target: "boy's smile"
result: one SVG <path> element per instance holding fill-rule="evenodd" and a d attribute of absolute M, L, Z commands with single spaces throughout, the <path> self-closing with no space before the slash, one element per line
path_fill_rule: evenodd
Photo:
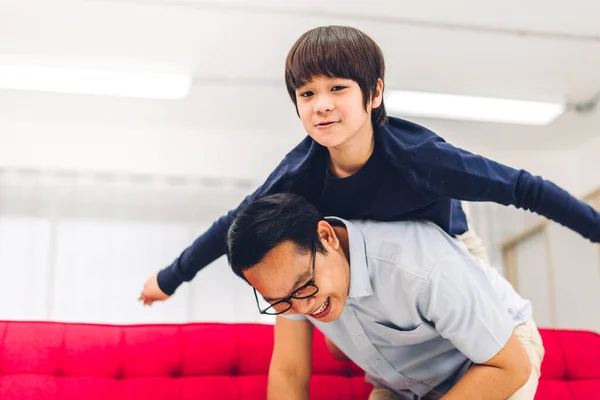
<path fill-rule="evenodd" d="M 320 130 L 326 130 L 331 128 L 337 125 L 340 121 L 323 121 L 325 122 L 321 122 L 315 125 L 316 128 Z"/>

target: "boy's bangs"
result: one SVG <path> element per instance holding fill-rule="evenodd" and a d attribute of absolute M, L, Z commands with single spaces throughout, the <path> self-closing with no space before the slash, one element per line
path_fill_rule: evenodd
<path fill-rule="evenodd" d="M 306 40 L 297 47 L 296 51 L 292 56 L 290 60 L 289 70 L 289 77 L 292 87 L 296 89 L 308 83 L 316 76 L 325 76 L 331 78 L 338 78 L 358 80 L 358 74 L 356 70 L 356 64 L 353 57 L 348 50 L 350 46 L 343 46 L 338 42 L 332 43 L 328 37 L 321 36 L 311 40 Z"/>

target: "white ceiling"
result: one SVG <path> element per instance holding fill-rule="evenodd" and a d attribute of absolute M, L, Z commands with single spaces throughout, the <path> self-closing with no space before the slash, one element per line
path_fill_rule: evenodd
<path fill-rule="evenodd" d="M 193 73 L 197 83 L 188 99 L 178 102 L 142 101 L 0 91 L 0 115 L 53 119 L 110 120 L 123 124 L 179 126 L 216 129 L 301 134 L 301 129 L 283 85 L 283 66 L 287 51 L 301 33 L 318 25 L 341 24 L 355 26 L 373 37 L 383 49 L 387 64 L 387 88 L 406 89 L 539 100 L 585 101 L 600 90 L 600 3 L 593 0 L 554 1 L 530 0 L 482 1 L 470 0 L 396 1 L 392 0 L 350 1 L 283 0 L 263 1 L 228 0 L 202 1 L 188 0 L 90 1 L 58 0 L 46 2 L 0 0 L 0 62 L 39 62 L 77 66 Z M 534 127 L 435 120 L 418 120 L 456 143 L 474 149 L 518 150 L 571 149 L 600 134 L 600 111 L 588 115 L 566 114 L 548 127 Z"/>

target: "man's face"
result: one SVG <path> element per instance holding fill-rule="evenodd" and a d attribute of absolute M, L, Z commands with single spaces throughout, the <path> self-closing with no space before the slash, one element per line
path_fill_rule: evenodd
<path fill-rule="evenodd" d="M 296 100 L 300 118 L 306 131 L 315 141 L 324 146 L 334 148 L 346 143 L 360 132 L 373 129 L 371 121 L 371 111 L 374 103 L 370 101 L 365 111 L 362 92 L 357 82 L 349 79 L 333 78 L 322 76 L 315 76 L 311 81 L 296 89 Z"/>
<path fill-rule="evenodd" d="M 313 256 L 311 252 L 302 255 L 295 244 L 288 241 L 280 244 L 269 252 L 260 263 L 244 272 L 245 276 L 248 281 L 267 302 L 271 304 L 288 296 L 297 289 L 305 285 L 313 278 Z M 285 314 L 301 314 L 308 315 L 322 322 L 330 322 L 336 320 L 342 313 L 347 297 L 349 285 L 349 264 L 342 250 L 331 246 L 324 240 L 323 242 L 329 254 L 325 255 L 317 252 L 314 261 L 314 284 L 319 290 L 315 295 L 306 299 L 291 299 L 292 308 Z M 284 309 L 288 306 L 284 304 L 275 307 L 275 312 Z"/>

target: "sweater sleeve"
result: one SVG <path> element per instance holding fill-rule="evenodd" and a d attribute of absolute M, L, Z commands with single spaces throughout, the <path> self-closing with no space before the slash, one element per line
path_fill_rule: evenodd
<path fill-rule="evenodd" d="M 158 285 L 165 294 L 171 295 L 183 282 L 192 280 L 199 271 L 224 254 L 226 250 L 226 236 L 230 226 L 238 212 L 255 199 L 271 194 L 287 190 L 290 182 L 310 163 L 309 159 L 316 150 L 311 141 L 307 138 L 288 154 L 260 187 L 253 193 L 245 198 L 236 209 L 232 210 L 214 222 L 209 229 L 195 240 L 172 264 L 161 270 L 158 274 Z"/>
<path fill-rule="evenodd" d="M 424 142 L 413 155 L 410 164 L 411 177 L 417 190 L 431 197 L 440 198 L 444 197 L 470 201 L 488 201 L 532 211 L 571 229 L 593 242 L 600 242 L 600 214 L 586 203 L 577 199 L 566 191 L 553 183 L 538 176 L 534 176 L 527 171 L 514 169 L 483 157 L 452 146 L 440 138 L 436 137 Z"/>
<path fill-rule="evenodd" d="M 252 194 L 246 197 L 235 210 L 231 210 L 213 223 L 209 229 L 200 236 L 186 249 L 182 253 L 172 264 L 158 272 L 158 285 L 163 292 L 168 295 L 172 295 L 175 291 L 183 282 L 192 280 L 197 273 L 202 269 L 225 253 L 226 234 L 236 214 L 240 210 L 259 194 L 263 191 L 262 185 Z"/>

